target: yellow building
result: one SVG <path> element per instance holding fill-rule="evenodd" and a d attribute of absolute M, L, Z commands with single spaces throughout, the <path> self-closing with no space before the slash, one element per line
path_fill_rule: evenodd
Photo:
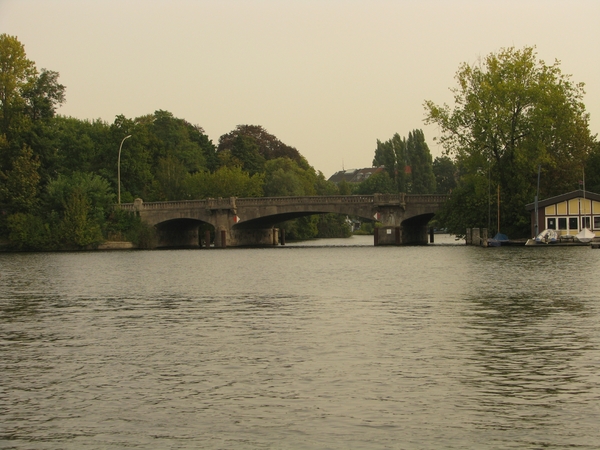
<path fill-rule="evenodd" d="M 600 231 L 600 195 L 587 191 L 580 190 L 539 201 L 538 204 L 538 214 L 539 232 L 548 229 L 556 230 L 560 236 L 571 235 L 575 235 L 584 228 L 588 228 L 593 231 Z M 535 236 L 535 203 L 526 205 L 526 209 L 531 211 L 531 224 L 532 236 Z"/>

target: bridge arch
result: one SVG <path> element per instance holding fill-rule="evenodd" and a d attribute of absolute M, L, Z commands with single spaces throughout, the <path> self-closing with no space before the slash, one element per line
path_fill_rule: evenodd
<path fill-rule="evenodd" d="M 195 245 L 199 244 L 198 228 L 202 222 L 214 226 L 215 246 L 224 246 L 226 241 L 228 246 L 253 245 L 277 245 L 274 227 L 277 223 L 304 216 L 316 214 L 333 213 L 359 217 L 371 220 L 375 218 L 387 229 L 394 228 L 397 237 L 399 228 L 407 231 L 393 242 L 384 241 L 384 244 L 399 244 L 419 242 L 427 242 L 426 224 L 448 197 L 439 195 L 410 195 L 401 194 L 377 194 L 373 195 L 247 198 L 226 198 L 186 201 L 144 203 L 140 198 L 132 204 L 122 204 L 120 208 L 138 212 L 143 220 L 163 232 L 164 243 L 170 242 L 179 245 Z M 175 230 L 179 230 L 184 236 L 175 237 Z"/>
<path fill-rule="evenodd" d="M 206 239 L 206 234 L 201 231 L 209 230 L 214 236 L 214 226 L 208 222 L 193 218 L 182 217 L 164 220 L 164 221 L 154 224 L 157 234 L 158 241 L 157 244 L 158 247 L 192 248 L 202 246 L 202 241 Z"/>

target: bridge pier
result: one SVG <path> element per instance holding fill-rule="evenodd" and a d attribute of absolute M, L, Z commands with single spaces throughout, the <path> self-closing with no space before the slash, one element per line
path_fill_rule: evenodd
<path fill-rule="evenodd" d="M 417 226 L 413 225 L 405 225 L 401 227 L 382 226 L 375 229 L 374 244 L 376 246 L 389 245 L 416 245 L 427 244 L 429 239 L 429 234 L 427 225 L 421 225 Z"/>

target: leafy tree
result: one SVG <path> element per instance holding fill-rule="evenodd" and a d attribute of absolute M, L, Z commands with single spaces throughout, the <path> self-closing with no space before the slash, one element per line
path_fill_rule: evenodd
<path fill-rule="evenodd" d="M 276 158 L 265 163 L 265 168 L 264 195 L 268 197 L 279 196 L 305 196 L 316 195 L 316 186 L 320 184 L 323 189 L 327 189 L 312 167 L 306 168 L 301 167 L 297 162 L 288 158 Z"/>
<path fill-rule="evenodd" d="M 186 189 L 189 198 L 196 199 L 226 197 L 258 197 L 262 196 L 262 189 L 264 176 L 257 174 L 251 176 L 239 167 L 229 167 L 223 166 L 214 173 L 206 172 L 199 172 L 189 177 L 186 183 Z"/>
<path fill-rule="evenodd" d="M 48 210 L 48 216 L 52 219 L 50 229 L 52 229 L 52 222 L 56 222 L 55 233 L 62 246 L 68 248 L 83 248 L 101 243 L 104 239 L 102 231 L 106 225 L 106 218 L 111 213 L 114 202 L 114 195 L 111 190 L 108 181 L 94 174 L 88 173 L 74 172 L 71 176 L 61 175 L 47 185 L 46 206 Z"/>
<path fill-rule="evenodd" d="M 382 194 L 391 193 L 398 193 L 393 181 L 387 172 L 380 172 L 372 175 L 364 181 L 359 184 L 355 192 L 360 195 L 372 195 L 376 193 Z"/>
<path fill-rule="evenodd" d="M 16 213 L 11 215 L 7 219 L 8 235 L 11 247 L 16 250 L 24 251 L 33 250 L 56 250 L 58 247 L 55 237 L 55 233 L 50 224 L 44 220 L 41 216 L 29 213 Z"/>
<path fill-rule="evenodd" d="M 406 148 L 407 158 L 410 164 L 411 170 L 410 183 L 410 187 L 407 191 L 412 194 L 430 194 L 434 193 L 436 188 L 435 177 L 432 165 L 432 156 L 426 143 L 423 131 L 416 129 L 409 133 L 406 143 Z"/>
<path fill-rule="evenodd" d="M 172 156 L 161 158 L 158 163 L 154 185 L 154 198 L 163 201 L 187 199 L 186 184 L 190 175 L 182 161 Z"/>
<path fill-rule="evenodd" d="M 450 194 L 456 186 L 457 169 L 452 159 L 447 156 L 442 156 L 436 158 L 433 162 L 432 167 L 436 180 L 436 194 Z"/>
<path fill-rule="evenodd" d="M 447 105 L 439 106 L 430 101 L 425 102 L 426 123 L 438 125 L 442 131 L 441 142 L 449 154 L 454 155 L 458 163 L 464 170 L 464 176 L 477 177 L 490 182 L 493 193 L 499 184 L 501 195 L 501 216 L 506 223 L 501 228 L 514 235 L 527 235 L 529 230 L 529 217 L 523 207 L 535 197 L 538 164 L 542 164 L 541 198 L 570 191 L 581 176 L 581 167 L 594 142 L 588 127 L 589 116 L 582 101 L 584 93 L 583 83 L 573 83 L 570 77 L 562 74 L 559 61 L 549 65 L 538 59 L 533 47 L 521 49 L 509 48 L 487 56 L 477 65 L 462 64 L 455 77 L 459 86 L 453 89 L 455 106 L 451 108 Z M 462 230 L 473 225 L 473 219 L 456 208 L 454 224 Z M 478 223 L 487 222 L 488 206 L 480 208 Z M 471 195 L 471 189 L 457 188 L 452 195 Z"/>
<path fill-rule="evenodd" d="M 23 45 L 19 42 L 17 38 L 6 34 L 0 34 L 0 134 L 6 135 L 10 138 L 12 134 L 18 126 L 17 121 L 21 120 L 26 104 L 23 94 L 29 87 L 37 73 L 34 62 L 27 59 Z"/>
<path fill-rule="evenodd" d="M 58 82 L 59 73 L 43 69 L 38 76 L 30 80 L 23 92 L 23 98 L 26 100 L 25 111 L 33 121 L 54 117 L 57 106 L 61 105 L 65 100 L 65 86 Z"/>
<path fill-rule="evenodd" d="M 398 192 L 408 192 L 408 181 L 405 170 L 408 163 L 408 156 L 406 144 L 406 140 L 401 137 L 397 132 L 393 137 L 387 141 L 383 142 L 377 139 L 377 145 L 373 162 L 373 167 L 378 167 L 383 166 L 396 186 Z"/>
<path fill-rule="evenodd" d="M 65 87 L 58 83 L 58 73 L 44 69 L 39 74 L 33 61 L 27 59 L 24 48 L 17 38 L 1 33 L 0 38 L 0 134 L 6 138 L 0 156 L 0 170 L 9 166 L 20 150 L 25 145 L 31 147 L 35 154 L 39 156 L 43 165 L 46 159 L 52 155 L 51 147 L 45 135 L 48 131 L 48 121 L 54 116 L 56 107 L 63 103 Z"/>
<path fill-rule="evenodd" d="M 293 160 L 303 168 L 308 168 L 308 164 L 306 161 L 295 148 L 287 145 L 282 142 L 276 137 L 266 131 L 263 127 L 255 125 L 238 125 L 234 130 L 220 137 L 217 150 L 219 153 L 223 152 L 232 151 L 236 141 L 240 136 L 250 138 L 257 146 L 258 153 L 266 160 L 281 158 L 288 158 Z"/>
<path fill-rule="evenodd" d="M 286 239 L 293 240 L 304 240 L 316 238 L 318 235 L 318 229 L 319 215 L 312 215 L 310 216 L 305 216 L 277 225 L 278 228 L 285 230 L 286 235 Z"/>
<path fill-rule="evenodd" d="M 254 138 L 248 136 L 238 135 L 235 139 L 231 148 L 230 153 L 233 161 L 235 165 L 240 165 L 242 169 L 253 175 L 262 172 L 264 169 L 265 159 L 259 152 L 259 148 Z"/>
<path fill-rule="evenodd" d="M 93 220 L 92 216 L 92 209 L 88 197 L 80 190 L 76 188 L 70 195 L 64 204 L 63 218 L 60 227 L 60 234 L 62 242 L 68 247 L 83 248 L 92 245 L 96 245 L 104 241 L 99 223 Z"/>
<path fill-rule="evenodd" d="M 32 211 L 38 201 L 38 193 L 40 181 L 39 169 L 40 165 L 39 159 L 34 156 L 30 148 L 25 147 L 15 159 L 13 163 L 13 167 L 5 174 L 0 171 L 0 205 L 4 204 L 8 211 L 13 212 L 22 212 L 24 213 Z"/>
<path fill-rule="evenodd" d="M 330 214 L 321 214 L 317 223 L 318 237 L 321 238 L 346 238 L 352 235 L 349 224 L 346 221 L 346 217 L 342 215 L 330 213 Z"/>
<path fill-rule="evenodd" d="M 353 191 L 352 185 L 349 183 L 344 179 L 340 182 L 339 182 L 337 186 L 339 195 L 352 195 Z"/>

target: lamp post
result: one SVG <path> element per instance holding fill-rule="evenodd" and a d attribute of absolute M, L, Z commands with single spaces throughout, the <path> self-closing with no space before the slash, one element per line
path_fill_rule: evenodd
<path fill-rule="evenodd" d="M 128 135 L 122 139 L 119 149 L 118 158 L 118 203 L 120 206 L 121 202 L 120 189 L 121 185 L 120 180 L 120 167 L 121 151 L 123 143 L 125 140 L 131 137 L 131 135 Z"/>

